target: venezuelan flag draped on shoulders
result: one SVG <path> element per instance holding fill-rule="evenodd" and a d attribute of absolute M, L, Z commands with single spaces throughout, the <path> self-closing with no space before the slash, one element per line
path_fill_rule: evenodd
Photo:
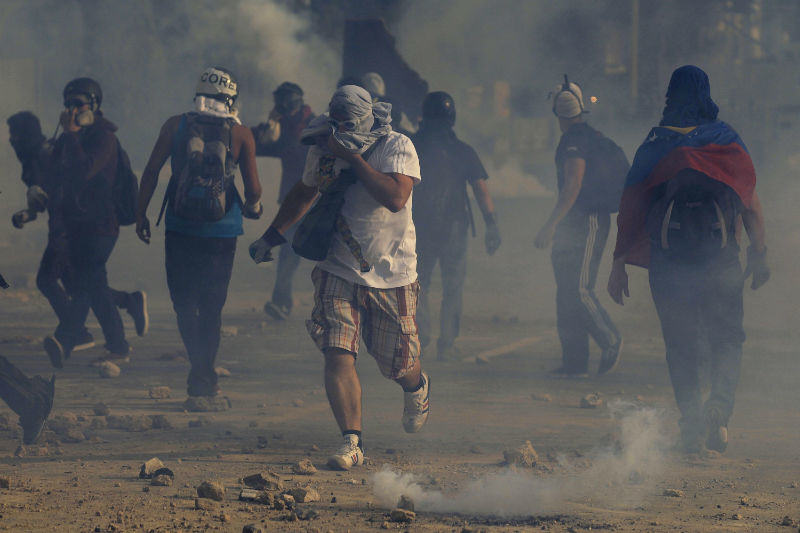
<path fill-rule="evenodd" d="M 693 169 L 727 185 L 736 192 L 745 207 L 750 208 L 756 181 L 755 170 L 747 149 L 735 130 L 725 123 L 717 120 L 695 121 L 700 123 L 695 125 L 682 123 L 678 120 L 671 121 L 674 125 L 665 125 L 671 115 L 669 89 L 667 107 L 662 125 L 652 129 L 644 142 L 638 149 L 626 180 L 617 220 L 618 233 L 614 258 L 624 257 L 626 263 L 647 268 L 649 263 L 650 241 L 646 229 L 646 219 L 652 203 L 652 194 L 657 186 L 671 179 L 684 169 Z M 716 118 L 716 105 L 712 116 Z"/>

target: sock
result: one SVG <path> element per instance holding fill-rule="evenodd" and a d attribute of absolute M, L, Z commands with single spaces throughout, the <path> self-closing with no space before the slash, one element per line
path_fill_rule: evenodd
<path fill-rule="evenodd" d="M 425 383 L 422 373 L 420 373 L 420 378 L 419 382 L 417 386 L 411 389 L 409 389 L 403 388 L 404 392 L 408 392 L 411 393 L 419 391 L 424 385 Z"/>
<path fill-rule="evenodd" d="M 347 435 L 355 435 L 357 438 L 357 444 L 359 448 L 363 450 L 362 436 L 362 432 L 359 430 L 346 430 L 342 432 L 343 436 L 347 437 Z"/>

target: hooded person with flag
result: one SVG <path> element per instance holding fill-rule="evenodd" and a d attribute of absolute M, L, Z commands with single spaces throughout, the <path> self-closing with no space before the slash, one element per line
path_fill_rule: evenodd
<path fill-rule="evenodd" d="M 711 98 L 708 76 L 698 67 L 687 65 L 674 70 L 666 95 L 667 101 L 660 124 L 652 129 L 636 153 L 620 203 L 617 239 L 608 287 L 609 294 L 620 306 L 629 294 L 626 263 L 648 268 L 651 290 L 662 327 L 670 376 L 681 417 L 679 422 L 684 449 L 692 454 L 706 447 L 723 453 L 728 443 L 727 425 L 733 410 L 735 391 L 739 379 L 743 339 L 743 282 L 752 273 L 752 290 L 769 280 L 763 216 L 755 187 L 755 169 L 743 141 L 729 125 L 717 119 L 718 108 Z M 710 348 L 712 390 L 706 401 L 702 402 L 699 369 L 704 345 Z M 744 275 L 741 269 L 736 231 L 740 216 L 750 241 Z"/>

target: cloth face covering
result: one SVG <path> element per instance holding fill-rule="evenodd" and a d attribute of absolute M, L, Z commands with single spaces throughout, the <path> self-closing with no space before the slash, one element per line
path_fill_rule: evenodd
<path fill-rule="evenodd" d="M 354 153 L 362 154 L 374 143 L 391 132 L 391 104 L 383 102 L 373 104 L 369 92 L 362 88 L 354 85 L 344 85 L 336 90 L 329 104 L 330 115 L 336 115 L 340 121 L 351 121 L 355 123 L 355 128 L 350 131 L 334 131 L 332 134 L 337 141 L 348 150 Z"/>
<path fill-rule="evenodd" d="M 234 120 L 238 124 L 242 124 L 238 116 L 238 110 L 234 107 L 230 107 L 222 101 L 216 99 L 198 95 L 194 98 L 195 108 L 198 113 L 224 118 L 229 118 Z"/>
<path fill-rule="evenodd" d="M 712 122 L 717 119 L 718 107 L 711 98 L 709 78 L 703 70 L 693 65 L 685 65 L 675 70 L 671 76 L 666 95 L 666 104 L 660 126 L 690 127 Z"/>

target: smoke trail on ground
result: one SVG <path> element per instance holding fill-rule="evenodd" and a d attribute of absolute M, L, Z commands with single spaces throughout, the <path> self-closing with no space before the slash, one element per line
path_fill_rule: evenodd
<path fill-rule="evenodd" d="M 617 444 L 591 451 L 588 455 L 590 466 L 584 467 L 573 464 L 564 457 L 559 459 L 558 474 L 545 476 L 510 468 L 471 482 L 453 494 L 424 488 L 416 476 L 386 468 L 373 476 L 374 493 L 380 505 L 389 508 L 394 508 L 402 494 L 412 498 L 418 511 L 457 513 L 506 517 L 560 511 L 569 502 L 590 500 L 594 504 L 627 507 L 634 505 L 641 499 L 643 484 L 652 484 L 663 468 L 665 437 L 662 430 L 663 413 L 657 409 L 637 407 L 629 403 L 619 402 L 609 406 L 610 415 L 618 420 L 620 435 Z"/>

